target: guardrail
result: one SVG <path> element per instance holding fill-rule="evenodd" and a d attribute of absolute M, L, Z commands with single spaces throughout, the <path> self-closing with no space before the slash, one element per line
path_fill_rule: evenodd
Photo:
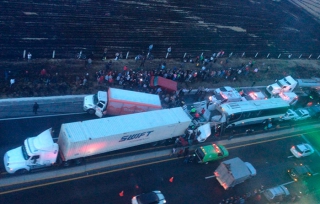
<path fill-rule="evenodd" d="M 316 54 L 312 53 L 311 54 L 299 53 L 276 53 L 256 52 L 255 54 L 251 52 L 252 53 L 244 52 L 233 52 L 227 53 L 222 51 L 224 53 L 222 54 L 221 55 L 221 50 L 220 52 L 214 52 L 213 51 L 211 55 L 206 55 L 206 57 L 221 58 L 231 58 L 232 56 L 242 58 L 259 58 L 257 57 L 263 58 L 288 59 L 320 59 L 320 54 Z M 184 59 L 188 56 L 186 55 L 189 54 L 193 56 L 202 56 L 204 55 L 203 51 L 201 54 L 193 54 L 186 52 L 180 57 L 176 55 L 174 56 L 176 57 L 170 57 L 172 56 L 171 51 L 169 52 L 167 51 L 163 57 L 166 59 L 171 58 L 175 59 L 174 58 Z M 127 51 L 125 55 L 123 55 L 125 59 L 133 59 L 137 56 L 136 55 L 132 55 L 132 51 L 130 56 L 130 51 Z M 27 54 L 27 50 L 23 50 L 22 58 L 26 60 Z M 52 50 L 52 59 L 55 59 L 56 55 L 56 50 Z M 78 52 L 80 53 L 76 53 L 73 55 L 78 56 L 76 55 L 81 56 L 83 53 L 82 49 Z M 148 56 L 152 53 L 148 51 L 146 56 L 149 60 Z"/>

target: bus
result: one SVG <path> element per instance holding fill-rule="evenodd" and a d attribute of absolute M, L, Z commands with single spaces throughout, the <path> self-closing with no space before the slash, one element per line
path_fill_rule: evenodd
<path fill-rule="evenodd" d="M 228 128 L 239 126 L 261 123 L 270 120 L 280 120 L 282 116 L 286 113 L 290 106 L 288 103 L 281 98 L 272 98 L 265 100 L 256 100 L 236 102 L 232 102 L 219 105 L 216 106 L 216 110 L 218 110 L 221 114 L 220 118 L 220 122 L 225 124 L 225 127 Z"/>

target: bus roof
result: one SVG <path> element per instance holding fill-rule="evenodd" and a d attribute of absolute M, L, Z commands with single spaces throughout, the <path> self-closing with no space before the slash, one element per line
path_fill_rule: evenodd
<path fill-rule="evenodd" d="M 289 109 L 289 105 L 287 102 L 280 98 L 270 98 L 272 99 L 262 100 L 255 100 L 247 101 L 233 102 L 222 104 L 221 103 L 220 107 L 224 112 L 228 113 L 228 115 L 237 113 L 245 111 L 264 110 L 266 109 L 275 108 L 288 107 Z"/>

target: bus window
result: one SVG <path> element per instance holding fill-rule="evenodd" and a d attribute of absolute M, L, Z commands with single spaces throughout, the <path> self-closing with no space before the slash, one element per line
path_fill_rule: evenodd
<path fill-rule="evenodd" d="M 233 114 L 229 116 L 229 122 L 233 122 L 239 120 L 240 116 L 241 118 L 241 113 L 235 113 L 237 114 Z"/>

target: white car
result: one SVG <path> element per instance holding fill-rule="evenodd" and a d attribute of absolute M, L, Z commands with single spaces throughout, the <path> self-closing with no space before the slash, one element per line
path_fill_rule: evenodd
<path fill-rule="evenodd" d="M 280 201 L 285 197 L 286 197 L 290 195 L 290 193 L 287 188 L 283 185 L 281 185 L 276 187 L 270 188 L 268 189 L 263 192 L 264 195 L 269 202 L 277 202 L 279 199 Z"/>
<path fill-rule="evenodd" d="M 313 148 L 310 144 L 304 143 L 302 144 L 292 146 L 290 150 L 295 157 L 298 158 L 305 157 L 310 155 L 314 153 L 314 149 Z"/>
<path fill-rule="evenodd" d="M 165 204 L 166 202 L 164 195 L 160 192 L 162 191 L 151 191 L 153 192 L 145 193 L 144 193 L 140 195 L 134 196 L 132 199 L 132 204 Z"/>

